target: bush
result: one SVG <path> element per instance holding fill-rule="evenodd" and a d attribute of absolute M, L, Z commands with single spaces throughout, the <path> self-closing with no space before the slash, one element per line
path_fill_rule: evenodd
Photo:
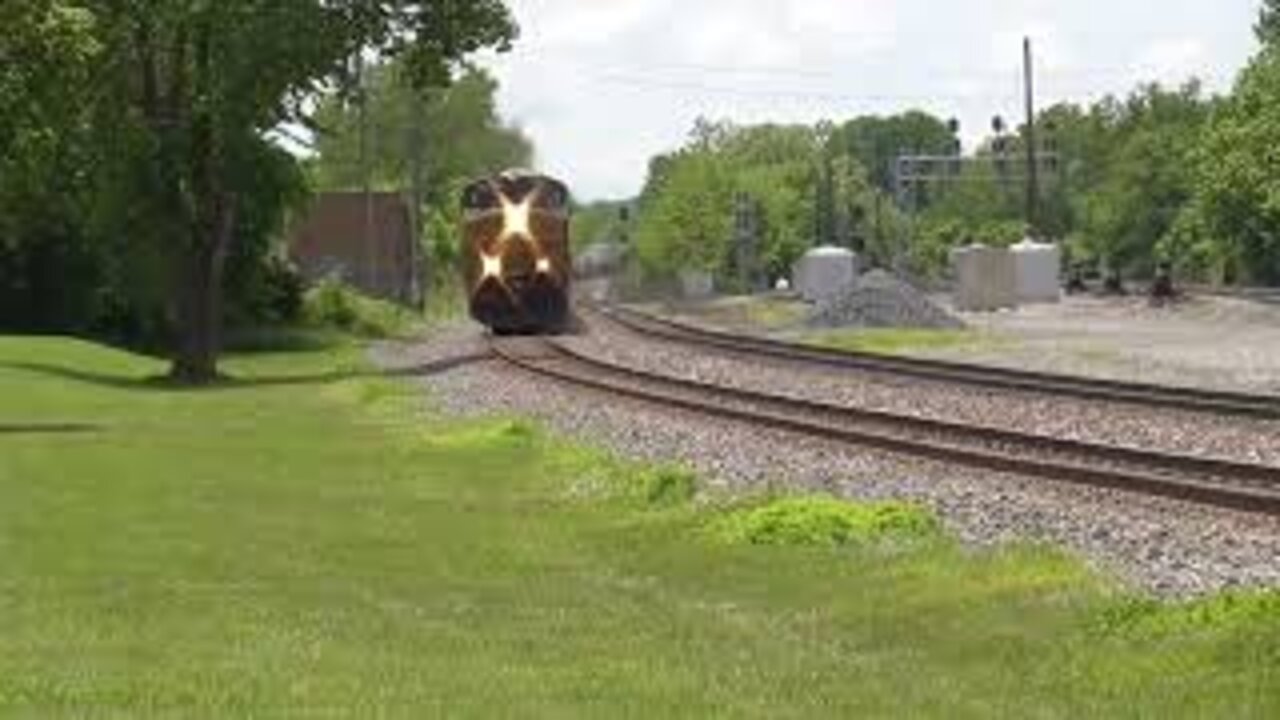
<path fill-rule="evenodd" d="M 346 286 L 334 281 L 324 281 L 303 296 L 302 316 L 306 324 L 314 328 L 335 329 L 370 338 L 386 338 L 404 335 L 411 331 L 418 319 L 413 313 L 396 305 L 363 296 Z"/>
<path fill-rule="evenodd" d="M 1237 591 L 1202 599 L 1170 605 L 1146 598 L 1137 598 L 1120 603 L 1102 615 L 1099 629 L 1105 634 L 1124 633 L 1139 635 L 1159 636 L 1212 628 L 1242 627 L 1257 624 L 1280 622 L 1280 593 Z"/>
<path fill-rule="evenodd" d="M 227 327 L 232 330 L 249 328 L 276 327 L 295 324 L 301 319 L 305 289 L 305 281 L 295 267 L 285 260 L 272 256 L 255 263 L 252 267 L 240 269 L 228 282 L 226 315 Z"/>
<path fill-rule="evenodd" d="M 259 283 L 260 305 L 267 320 L 285 324 L 292 324 L 301 319 L 306 288 L 304 280 L 296 268 L 287 262 L 278 258 L 271 258 L 264 265 Z"/>
<path fill-rule="evenodd" d="M 697 489 L 696 475 L 691 470 L 675 467 L 663 467 L 644 472 L 641 477 L 644 497 L 648 505 L 658 507 L 672 507 L 688 503 L 695 497 Z"/>
<path fill-rule="evenodd" d="M 837 546 L 866 542 L 887 537 L 908 537 L 932 534 L 937 528 L 937 520 L 924 509 L 901 503 L 856 504 L 825 497 L 780 499 L 763 506 L 737 511 L 721 519 L 714 527 L 715 534 L 725 541 L 761 545 L 804 546 Z"/>

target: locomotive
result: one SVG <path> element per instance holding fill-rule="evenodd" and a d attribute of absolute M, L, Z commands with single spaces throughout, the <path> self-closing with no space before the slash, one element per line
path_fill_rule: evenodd
<path fill-rule="evenodd" d="M 461 268 L 471 316 L 497 335 L 551 333 L 564 331 L 570 323 L 570 291 L 572 268 L 569 245 L 569 195 L 566 185 L 552 177 L 525 171 L 512 170 L 473 182 L 462 192 L 463 232 Z"/>

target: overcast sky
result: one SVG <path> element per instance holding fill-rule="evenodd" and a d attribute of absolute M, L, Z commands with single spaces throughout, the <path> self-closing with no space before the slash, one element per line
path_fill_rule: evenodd
<path fill-rule="evenodd" d="M 1028 34 L 1035 44 L 1041 104 L 1066 99 L 1086 102 L 1108 92 L 1124 92 L 1145 79 L 1177 82 L 1198 75 L 1211 89 L 1225 89 L 1256 47 L 1251 30 L 1259 0 L 973 0 L 965 3 L 930 0 L 510 0 L 523 30 L 515 51 L 486 62 L 502 80 L 501 104 L 504 115 L 524 127 L 537 144 L 539 168 L 566 179 L 581 199 L 629 196 L 641 188 L 649 156 L 679 146 L 699 115 L 745 122 L 809 122 L 918 108 L 961 120 L 966 139 L 982 136 L 994 113 L 1016 122 L 1020 117 L 1021 37 Z"/>

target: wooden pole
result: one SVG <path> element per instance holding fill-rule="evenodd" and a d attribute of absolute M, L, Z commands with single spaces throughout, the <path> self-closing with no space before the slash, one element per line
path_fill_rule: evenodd
<path fill-rule="evenodd" d="M 1037 159 L 1036 155 L 1037 149 L 1035 118 L 1033 57 L 1030 37 L 1024 39 L 1024 82 L 1026 113 L 1026 129 L 1025 134 L 1027 173 L 1026 200 L 1026 221 L 1030 236 L 1035 237 L 1038 233 L 1038 219 L 1039 183 Z"/>

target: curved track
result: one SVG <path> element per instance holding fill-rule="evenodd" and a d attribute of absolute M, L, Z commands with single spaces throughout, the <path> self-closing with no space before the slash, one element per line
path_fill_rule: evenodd
<path fill-rule="evenodd" d="M 1188 410 L 1217 414 L 1280 419 L 1280 396 L 1260 395 L 1089 378 L 944 361 L 827 349 L 701 328 L 618 306 L 579 305 L 589 312 L 598 314 L 634 332 L 652 337 L 746 355 L 907 376 L 930 380 L 1133 404 L 1139 406 Z"/>
<path fill-rule="evenodd" d="M 527 372 L 567 384 L 674 408 L 856 445 L 984 469 L 1163 496 L 1241 510 L 1280 515 L 1280 468 L 1043 437 L 1010 431 L 832 405 L 670 377 L 590 358 L 546 337 L 491 340 L 490 349 L 496 357 Z"/>

